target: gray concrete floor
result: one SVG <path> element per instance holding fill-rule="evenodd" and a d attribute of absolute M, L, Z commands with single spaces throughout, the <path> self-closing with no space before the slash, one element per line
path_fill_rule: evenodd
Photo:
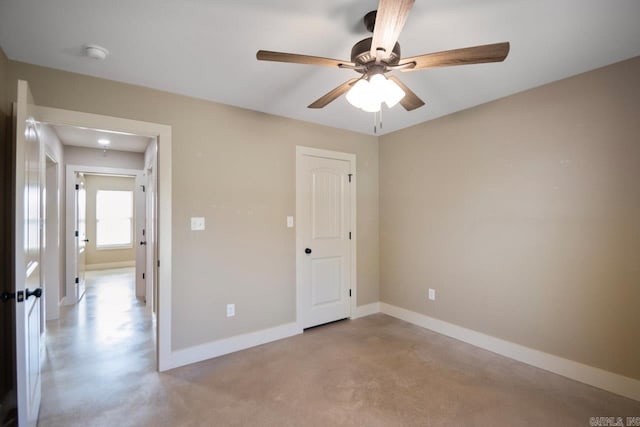
<path fill-rule="evenodd" d="M 142 305 L 134 299 L 132 269 L 92 273 L 88 278 L 87 294 L 81 304 L 63 310 L 60 320 L 48 323 L 46 363 L 43 372 L 43 396 L 39 426 L 324 426 L 347 425 L 374 426 L 588 426 L 590 416 L 640 416 L 640 403 L 511 360 L 381 314 L 352 321 L 345 321 L 310 330 L 301 335 L 163 373 L 156 373 L 152 324 Z"/>

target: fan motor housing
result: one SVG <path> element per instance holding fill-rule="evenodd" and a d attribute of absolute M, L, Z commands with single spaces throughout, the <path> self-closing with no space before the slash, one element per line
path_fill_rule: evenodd
<path fill-rule="evenodd" d="M 353 47 L 351 53 L 351 61 L 357 65 L 364 65 L 375 62 L 375 56 L 372 56 L 370 52 L 372 41 L 372 37 L 370 37 L 357 42 Z M 400 44 L 396 43 L 390 56 L 382 62 L 387 65 L 396 65 L 400 62 L 401 54 Z"/>

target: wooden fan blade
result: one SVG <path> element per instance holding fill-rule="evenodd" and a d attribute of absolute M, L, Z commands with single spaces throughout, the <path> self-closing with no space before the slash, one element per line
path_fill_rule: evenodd
<path fill-rule="evenodd" d="M 356 66 L 352 62 L 320 57 L 295 54 L 271 51 L 259 50 L 256 55 L 258 60 L 291 63 L 337 67 L 343 64 L 351 66 Z"/>
<path fill-rule="evenodd" d="M 438 67 L 485 63 L 496 62 L 501 62 L 506 58 L 509 52 L 510 46 L 509 42 L 498 43 L 458 49 L 411 57 L 402 59 L 400 65 L 415 62 L 416 66 L 413 68 L 402 69 L 403 72 Z"/>
<path fill-rule="evenodd" d="M 390 56 L 406 21 L 409 12 L 415 0 L 380 0 L 377 11 L 370 53 L 372 57 L 376 57 L 378 49 L 385 49 L 378 57 L 378 59 L 385 59 Z"/>
<path fill-rule="evenodd" d="M 358 78 L 354 78 L 340 85 L 321 97 L 317 100 L 308 106 L 308 108 L 318 109 L 324 107 L 348 91 L 355 82 L 359 80 Z"/>
<path fill-rule="evenodd" d="M 405 96 L 400 100 L 400 104 L 408 111 L 411 111 L 425 105 L 425 102 L 423 101 L 400 80 L 394 76 L 389 76 L 388 78 L 393 81 L 401 87 L 405 93 Z"/>

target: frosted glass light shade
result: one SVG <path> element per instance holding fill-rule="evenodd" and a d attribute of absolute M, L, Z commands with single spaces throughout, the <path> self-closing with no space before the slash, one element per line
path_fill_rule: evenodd
<path fill-rule="evenodd" d="M 394 106 L 405 96 L 405 92 L 393 81 L 387 79 L 383 74 L 375 74 L 370 79 L 370 85 L 379 96 L 387 105 L 390 109 Z"/>
<path fill-rule="evenodd" d="M 361 100 L 360 108 L 366 112 L 376 112 L 380 111 L 381 105 L 381 100 L 375 90 L 372 89 L 370 84 L 368 90 L 364 95 Z"/>
<path fill-rule="evenodd" d="M 368 112 L 376 112 L 380 110 L 381 101 L 376 92 L 372 87 L 369 81 L 362 79 L 357 82 L 349 91 L 346 96 L 347 100 L 354 106 Z"/>
<path fill-rule="evenodd" d="M 353 106 L 357 108 L 361 108 L 362 101 L 369 89 L 369 82 L 363 79 L 357 81 L 350 90 L 346 93 L 346 98 Z"/>
<path fill-rule="evenodd" d="M 386 80 L 387 84 L 387 91 L 385 95 L 385 102 L 390 109 L 403 99 L 406 94 L 405 94 L 404 90 L 393 81 L 391 80 Z"/>
<path fill-rule="evenodd" d="M 385 102 L 390 109 L 394 106 L 405 96 L 405 92 L 394 82 L 387 79 L 383 74 L 375 74 L 368 79 L 370 80 L 361 79 L 347 92 L 346 97 L 349 102 L 354 106 L 368 112 L 375 112 L 380 111 L 381 103 Z"/>

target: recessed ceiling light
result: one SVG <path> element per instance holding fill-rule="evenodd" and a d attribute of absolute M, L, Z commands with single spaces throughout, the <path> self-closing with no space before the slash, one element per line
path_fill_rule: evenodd
<path fill-rule="evenodd" d="M 102 139 L 98 139 L 98 144 L 102 145 L 103 146 L 108 146 L 110 144 L 110 140 L 103 138 Z"/>
<path fill-rule="evenodd" d="M 84 46 L 84 51 L 87 56 L 94 59 L 100 60 L 104 60 L 108 56 L 109 52 L 106 48 L 93 44 L 88 44 Z"/>

